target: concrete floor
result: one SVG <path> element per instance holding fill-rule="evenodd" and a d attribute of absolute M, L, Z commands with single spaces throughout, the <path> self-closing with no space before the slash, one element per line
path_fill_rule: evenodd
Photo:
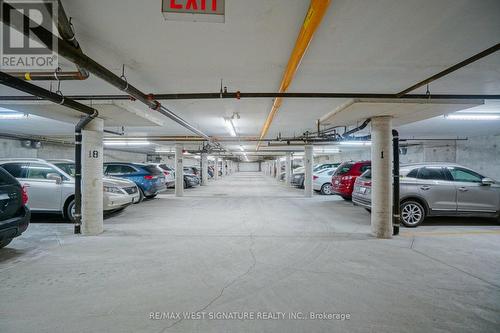
<path fill-rule="evenodd" d="M 187 190 L 185 198 L 175 198 L 171 193 L 131 207 L 105 221 L 105 233 L 98 237 L 74 237 L 70 224 L 54 223 L 33 223 L 25 234 L 0 253 L 0 332 L 351 332 L 500 332 L 500 228 L 494 221 L 482 220 L 435 219 L 416 229 L 403 229 L 401 236 L 391 240 L 376 240 L 369 236 L 369 214 L 335 197 L 316 196 L 312 199 L 303 199 L 299 190 L 289 188 L 257 173 L 240 173 L 210 184 L 206 187 Z M 166 313 L 203 311 L 207 317 L 216 314 L 258 316 L 271 312 L 275 317 L 285 313 L 286 319 L 222 320 L 165 319 Z M 350 314 L 350 320 L 292 320 L 287 317 L 296 312 L 337 313 Z M 163 319 L 150 319 L 151 312 L 160 312 Z"/>

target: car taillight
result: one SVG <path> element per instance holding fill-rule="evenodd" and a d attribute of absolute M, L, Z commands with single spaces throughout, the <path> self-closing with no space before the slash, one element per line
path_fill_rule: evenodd
<path fill-rule="evenodd" d="M 164 175 L 166 176 L 170 176 L 170 173 L 168 171 L 164 171 Z"/>
<path fill-rule="evenodd" d="M 341 179 L 341 181 L 349 181 L 355 177 L 351 176 L 342 176 Z"/>
<path fill-rule="evenodd" d="M 318 176 L 314 175 L 313 178 L 313 180 L 315 180 L 319 178 Z"/>
<path fill-rule="evenodd" d="M 25 205 L 27 204 L 29 199 L 28 196 L 25 186 L 23 184 L 22 189 L 22 204 Z"/>
<path fill-rule="evenodd" d="M 373 182 L 363 182 L 362 185 L 367 187 L 371 187 L 372 183 Z"/>
<path fill-rule="evenodd" d="M 152 180 L 155 178 L 151 175 L 145 175 L 144 178 L 146 180 Z"/>

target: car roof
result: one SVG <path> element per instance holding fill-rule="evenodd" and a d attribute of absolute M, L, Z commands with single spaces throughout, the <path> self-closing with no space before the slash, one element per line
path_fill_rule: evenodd
<path fill-rule="evenodd" d="M 455 163 L 443 162 L 421 162 L 419 163 L 413 163 L 401 164 L 400 168 L 405 168 L 420 167 L 431 166 L 450 167 L 464 167 Z"/>

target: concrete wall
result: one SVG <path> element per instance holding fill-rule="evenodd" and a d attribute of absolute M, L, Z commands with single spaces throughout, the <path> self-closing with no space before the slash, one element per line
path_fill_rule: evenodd
<path fill-rule="evenodd" d="M 69 159 L 74 160 L 74 145 L 67 145 L 47 143 L 42 143 L 42 148 L 39 149 L 25 148 L 21 146 L 21 141 L 10 139 L 0 139 L 0 158 L 30 158 L 53 159 Z M 104 152 L 104 162 L 116 161 L 119 162 L 146 162 L 147 158 L 147 154 L 135 153 L 106 149 Z"/>
<path fill-rule="evenodd" d="M 456 163 L 475 170 L 484 175 L 500 181 L 500 134 L 491 136 L 482 136 L 472 137 L 464 141 L 430 141 L 408 146 L 405 153 L 400 155 L 401 163 L 440 162 Z M 352 160 L 370 160 L 371 156 L 370 149 L 363 149 L 354 151 L 344 152 L 328 156 L 322 156 L 315 158 L 315 163 L 340 162 Z"/>

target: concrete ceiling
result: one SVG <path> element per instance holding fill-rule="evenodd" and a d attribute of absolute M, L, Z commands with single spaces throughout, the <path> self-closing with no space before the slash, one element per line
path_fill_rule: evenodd
<path fill-rule="evenodd" d="M 168 93 L 187 92 L 218 92 L 221 78 L 229 89 L 247 92 L 269 92 L 277 90 L 286 64 L 309 4 L 309 0 L 234 0 L 226 2 L 226 24 L 165 21 L 160 11 L 160 1 L 112 0 L 87 1 L 63 0 L 68 15 L 72 17 L 80 43 L 88 55 L 119 74 L 122 64 L 126 64 L 128 80 L 146 92 Z M 301 65 L 290 91 L 305 92 L 358 92 L 391 93 L 399 92 L 417 82 L 499 42 L 500 28 L 500 0 L 381 0 L 377 1 L 355 0 L 334 0 Z M 245 136 L 257 136 L 272 105 L 272 99 L 235 101 L 164 101 L 165 106 L 210 135 L 227 136 L 222 117 L 238 112 L 242 118 L 237 122 L 238 132 Z M 496 53 L 432 84 L 431 93 L 491 94 L 500 92 L 500 54 Z M 315 121 L 342 104 L 346 100 L 308 100 L 286 99 L 270 130 L 269 136 L 300 134 L 315 127 Z M 190 135 L 182 127 L 168 120 L 161 126 L 152 127 L 140 121 L 132 125 L 116 116 L 112 126 L 127 125 L 127 133 L 138 135 Z M 63 82 L 63 94 L 117 94 L 122 93 L 94 76 L 83 82 Z M 458 136 L 467 128 L 479 132 L 476 124 L 451 123 L 444 120 L 438 130 Z M 435 135 L 425 121 L 404 127 L 413 135 Z M 1 86 L 0 95 L 20 94 Z M 500 133 L 500 125 L 496 128 L 484 125 L 487 131 Z M 69 64 L 63 64 L 64 69 L 74 68 Z M 49 89 L 48 82 L 39 84 Z"/>

